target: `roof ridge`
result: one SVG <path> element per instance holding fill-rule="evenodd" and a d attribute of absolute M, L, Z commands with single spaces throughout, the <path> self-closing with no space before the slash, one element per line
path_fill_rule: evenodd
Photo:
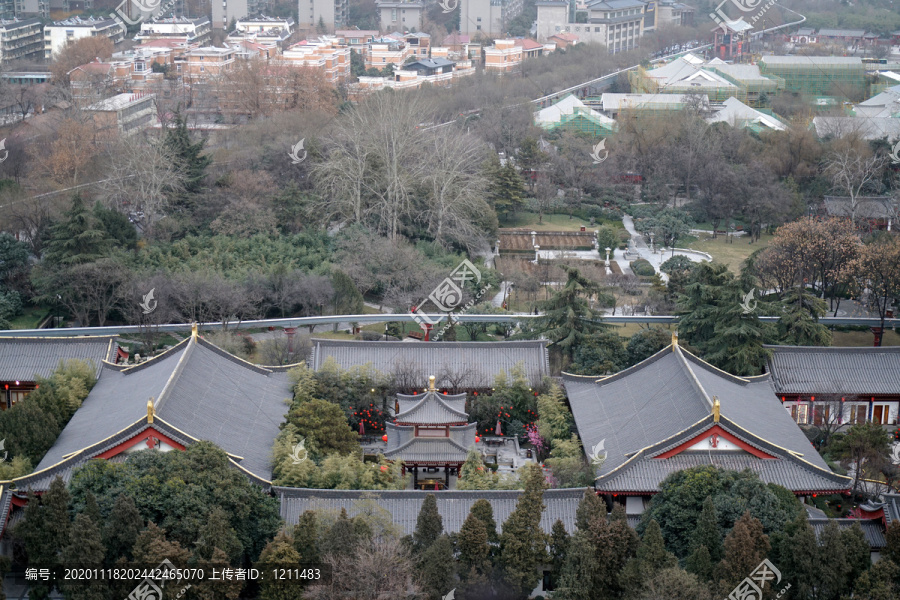
<path fill-rule="evenodd" d="M 187 362 L 187 358 L 195 347 L 195 337 L 191 336 L 185 349 L 171 373 L 158 397 L 153 404 L 153 409 L 156 414 L 160 411 L 169 395 L 170 391 L 174 386 L 174 382 L 183 371 L 184 367 Z"/>
<path fill-rule="evenodd" d="M 197 341 L 199 345 L 204 347 L 225 358 L 242 366 L 248 367 L 261 374 L 272 374 L 271 370 L 256 364 L 250 362 L 230 353 L 225 350 L 206 340 L 198 335 Z"/>
<path fill-rule="evenodd" d="M 135 372 L 147 367 L 152 364 L 156 364 L 162 360 L 176 353 L 180 347 L 186 345 L 190 341 L 190 337 L 189 337 L 182 340 L 167 350 L 136 365 L 122 369 L 123 374 L 129 374 L 134 371 Z"/>
<path fill-rule="evenodd" d="M 714 402 L 700 382 L 680 348 L 676 344 L 673 347 L 673 352 L 687 371 L 689 375 L 689 379 L 697 390 L 709 405 L 711 410 L 714 406 Z"/>

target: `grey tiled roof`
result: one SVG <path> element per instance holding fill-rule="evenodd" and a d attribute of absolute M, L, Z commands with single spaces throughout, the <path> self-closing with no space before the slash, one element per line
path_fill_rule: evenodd
<path fill-rule="evenodd" d="M 897 202 L 890 196 L 882 197 L 857 197 L 856 216 L 863 218 L 890 218 L 898 213 Z M 847 217 L 853 215 L 853 205 L 850 197 L 825 196 L 824 202 L 827 213 L 834 216 Z"/>
<path fill-rule="evenodd" d="M 543 377 L 549 375 L 549 364 L 545 341 L 482 342 L 379 342 L 314 339 L 311 367 L 318 371 L 330 356 L 344 369 L 368 364 L 384 374 L 389 374 L 399 370 L 409 370 L 425 387 L 429 376 L 435 375 L 437 387 L 482 388 L 492 386 L 496 376 L 503 370 L 508 374 L 519 363 L 523 363 L 527 377 L 532 384 L 538 385 Z M 459 385 L 453 385 L 453 380 L 457 380 Z"/>
<path fill-rule="evenodd" d="M 900 521 L 900 494 L 892 493 L 886 493 L 882 495 L 885 502 L 884 509 L 885 520 L 888 525 L 896 521 Z"/>
<path fill-rule="evenodd" d="M 712 408 L 714 398 L 718 398 L 721 406 L 720 427 L 749 445 L 777 457 L 777 461 L 752 459 L 770 464 L 751 467 L 774 482 L 796 491 L 847 489 L 846 478 L 834 475 L 778 400 L 768 377 L 739 378 L 718 370 L 678 347 L 669 346 L 641 363 L 612 376 L 593 382 L 580 378 L 566 377 L 566 388 L 578 431 L 587 455 L 603 440 L 607 457 L 598 473 L 597 488 L 602 490 L 653 493 L 666 474 L 695 461 L 713 462 L 708 452 L 696 457 L 678 455 L 667 459 L 652 458 L 699 436 L 713 425 Z"/>
<path fill-rule="evenodd" d="M 446 398 L 453 398 L 452 402 L 446 402 L 443 396 L 435 392 L 429 392 L 422 395 L 415 404 L 411 406 L 404 402 L 407 406 L 401 405 L 401 412 L 395 416 L 396 422 L 422 424 L 444 424 L 462 422 L 468 423 L 468 414 L 458 408 L 461 400 L 464 406 L 466 396 L 462 394 L 454 397 L 446 395 Z"/>
<path fill-rule="evenodd" d="M 773 352 L 768 364 L 776 394 L 831 394 L 840 395 L 863 394 L 900 394 L 900 347 L 823 347 L 767 346 Z"/>
<path fill-rule="evenodd" d="M 457 533 L 461 527 L 475 501 L 483 498 L 491 502 L 498 531 L 514 509 L 521 490 L 489 491 L 463 491 L 457 490 L 433 492 L 423 491 L 375 491 L 321 490 L 277 487 L 272 489 L 279 499 L 282 517 L 289 526 L 297 524 L 302 513 L 307 510 L 339 511 L 344 507 L 351 518 L 361 510 L 360 502 L 370 498 L 390 513 L 393 521 L 405 535 L 414 531 L 419 511 L 426 495 L 434 492 L 445 533 Z M 542 529 L 549 534 L 556 520 L 561 520 L 569 533 L 575 530 L 575 513 L 585 488 L 545 490 L 543 498 L 545 507 L 541 520 Z"/>
<path fill-rule="evenodd" d="M 384 454 L 386 458 L 402 460 L 408 462 L 464 462 L 469 447 L 474 446 L 477 424 L 473 423 L 463 426 L 450 427 L 450 438 L 440 438 L 414 437 L 414 427 L 397 426 L 391 423 L 386 423 L 386 430 L 388 437 L 388 447 Z"/>
<path fill-rule="evenodd" d="M 0 381 L 34 381 L 36 375 L 47 379 L 58 366 L 60 360 L 77 359 L 92 362 L 98 376 L 101 371 L 101 365 L 104 360 L 113 360 L 115 356 L 117 336 L 97 336 L 64 338 L 54 337 L 0 337 Z"/>
<path fill-rule="evenodd" d="M 884 548 L 886 544 L 885 532 L 880 519 L 852 519 L 848 518 L 832 519 L 809 519 L 809 522 L 813 529 L 818 540 L 824 531 L 826 526 L 829 522 L 834 522 L 842 529 L 850 528 L 859 523 L 867 542 L 872 550 L 879 550 Z"/>
<path fill-rule="evenodd" d="M 265 481 L 271 478 L 270 450 L 288 407 L 287 400 L 292 396 L 290 380 L 285 372 L 269 370 L 241 361 L 203 340 L 188 339 L 164 354 L 138 366 L 124 369 L 106 364 L 98 382 L 38 466 L 36 472 L 57 465 L 69 455 L 120 434 L 147 415 L 147 400 L 153 398 L 157 418 L 183 433 L 182 437 L 189 443 L 194 439 L 211 441 L 233 456 L 243 468 Z"/>

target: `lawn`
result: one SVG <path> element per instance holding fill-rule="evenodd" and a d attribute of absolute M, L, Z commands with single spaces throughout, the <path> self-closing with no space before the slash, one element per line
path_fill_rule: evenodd
<path fill-rule="evenodd" d="M 873 345 L 874 335 L 869 331 L 834 331 L 832 346 L 869 347 Z M 882 346 L 900 346 L 900 334 L 890 329 L 883 334 Z"/>
<path fill-rule="evenodd" d="M 749 255 L 759 249 L 768 245 L 773 236 L 764 233 L 760 239 L 752 244 L 749 243 L 749 236 L 733 238 L 733 243 L 726 242 L 727 237 L 723 236 L 714 239 L 709 236 L 703 236 L 697 241 L 690 244 L 689 248 L 700 251 L 706 252 L 713 256 L 714 261 L 723 263 L 729 266 L 730 270 L 735 273 L 739 273 L 742 264 Z"/>
<path fill-rule="evenodd" d="M 580 231 L 581 226 L 585 226 L 588 230 L 595 229 L 604 224 L 609 224 L 621 228 L 621 221 L 607 221 L 599 218 L 593 228 L 588 220 L 584 220 L 578 217 L 570 217 L 566 214 L 545 214 L 541 223 L 537 213 L 521 211 L 511 217 L 508 215 L 501 218 L 499 224 L 501 228 L 530 228 L 536 231 Z"/>
<path fill-rule="evenodd" d="M 48 315 L 49 309 L 43 306 L 26 306 L 22 315 L 20 315 L 11 320 L 11 329 L 36 329 L 43 319 Z"/>

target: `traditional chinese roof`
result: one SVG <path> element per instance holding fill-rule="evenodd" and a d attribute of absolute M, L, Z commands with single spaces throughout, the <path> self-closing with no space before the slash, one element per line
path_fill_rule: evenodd
<path fill-rule="evenodd" d="M 848 529 L 858 524 L 861 528 L 867 542 L 872 550 L 878 550 L 883 549 L 886 545 L 885 531 L 880 519 L 854 519 L 850 518 L 828 519 L 814 519 L 810 518 L 809 522 L 819 542 L 825 528 L 829 522 L 833 522 L 837 524 L 840 529 Z"/>
<path fill-rule="evenodd" d="M 420 395 L 412 396 L 405 395 L 397 397 L 399 402 L 402 396 L 400 407 L 401 412 L 395 415 L 395 422 L 405 424 L 434 425 L 457 423 L 461 422 L 468 423 L 468 415 L 464 410 L 466 398 L 466 394 L 448 395 L 443 395 L 436 391 L 429 391 Z"/>
<path fill-rule="evenodd" d="M 61 360 L 78 359 L 92 363 L 95 369 L 95 375 L 100 376 L 102 361 L 111 361 L 115 358 L 117 336 L 62 337 L 0 337 L 0 381 L 35 381 L 36 377 L 48 378 L 59 365 Z"/>
<path fill-rule="evenodd" d="M 389 513 L 393 522 L 400 528 L 403 534 L 411 534 L 415 529 L 418 514 L 425 497 L 432 492 L 424 491 L 395 491 L 318 490 L 276 487 L 273 491 L 279 499 L 282 517 L 288 525 L 295 525 L 305 510 L 327 511 L 337 514 L 343 507 L 351 518 L 366 508 L 367 503 L 374 502 Z M 475 502 L 481 498 L 490 502 L 498 530 L 515 508 L 521 490 L 487 491 L 469 491 L 451 490 L 435 493 L 438 511 L 441 515 L 444 531 L 448 533 L 458 532 Z M 545 490 L 543 497 L 544 509 L 541 519 L 541 528 L 549 534 L 556 520 L 561 520 L 568 532 L 575 532 L 575 513 L 584 493 L 584 488 Z"/>
<path fill-rule="evenodd" d="M 776 394 L 833 395 L 837 396 L 885 394 L 900 395 L 900 347 L 823 347 L 767 346 L 771 351 L 768 367 Z"/>
<path fill-rule="evenodd" d="M 170 438 L 178 445 L 185 446 L 200 440 L 211 441 L 228 453 L 233 463 L 264 485 L 271 479 L 271 448 L 288 408 L 287 400 L 292 396 L 291 383 L 284 368 L 265 368 L 253 365 L 229 354 L 199 337 L 192 336 L 164 353 L 138 365 L 129 367 L 104 362 L 102 376 L 32 474 L 12 481 L 17 488 L 46 489 L 57 474 L 67 479 L 73 469 L 92 457 L 113 457 L 121 445 L 151 429 Z M 148 400 L 152 400 L 152 418 L 148 411 Z"/>
<path fill-rule="evenodd" d="M 850 488 L 849 479 L 833 473 L 780 403 L 768 376 L 741 378 L 721 371 L 673 344 L 646 360 L 613 376 L 593 380 L 583 377 L 566 377 L 566 388 L 578 431 L 588 456 L 605 451 L 607 457 L 597 472 L 596 489 L 613 493 L 650 494 L 657 492 L 662 480 L 671 473 L 698 465 L 713 465 L 735 470 L 752 469 L 763 481 L 779 484 L 795 492 L 844 491 Z M 722 438 L 721 448 L 714 440 Z"/>
<path fill-rule="evenodd" d="M 491 387 L 497 375 L 502 371 L 508 375 L 518 363 L 524 367 L 526 376 L 533 385 L 537 385 L 544 377 L 549 375 L 549 361 L 545 341 L 479 342 L 396 342 L 314 339 L 310 368 L 320 370 L 328 358 L 333 358 L 342 369 L 368 365 L 384 374 L 403 373 L 412 381 L 426 381 L 430 375 L 435 375 L 437 388 L 467 389 Z"/>

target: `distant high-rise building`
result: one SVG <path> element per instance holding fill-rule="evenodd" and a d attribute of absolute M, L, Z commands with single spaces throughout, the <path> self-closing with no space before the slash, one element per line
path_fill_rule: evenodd
<path fill-rule="evenodd" d="M 421 28 L 424 11 L 424 2 L 412 0 L 376 0 L 377 5 L 380 16 L 380 24 L 382 31 L 389 32 L 398 31 L 402 32 Z"/>
<path fill-rule="evenodd" d="M 460 33 L 475 36 L 480 34 L 493 37 L 506 35 L 509 22 L 522 12 L 523 4 L 522 0 L 459 0 L 460 20 Z"/>
<path fill-rule="evenodd" d="M 298 0 L 298 29 L 321 28 L 325 30 L 320 33 L 331 33 L 338 29 L 347 27 L 349 14 L 349 0 Z"/>
<path fill-rule="evenodd" d="M 212 22 L 214 28 L 219 28 L 226 29 L 232 20 L 240 20 L 245 19 L 249 16 L 255 16 L 264 13 L 269 7 L 269 2 L 265 0 L 211 0 L 212 12 Z"/>

